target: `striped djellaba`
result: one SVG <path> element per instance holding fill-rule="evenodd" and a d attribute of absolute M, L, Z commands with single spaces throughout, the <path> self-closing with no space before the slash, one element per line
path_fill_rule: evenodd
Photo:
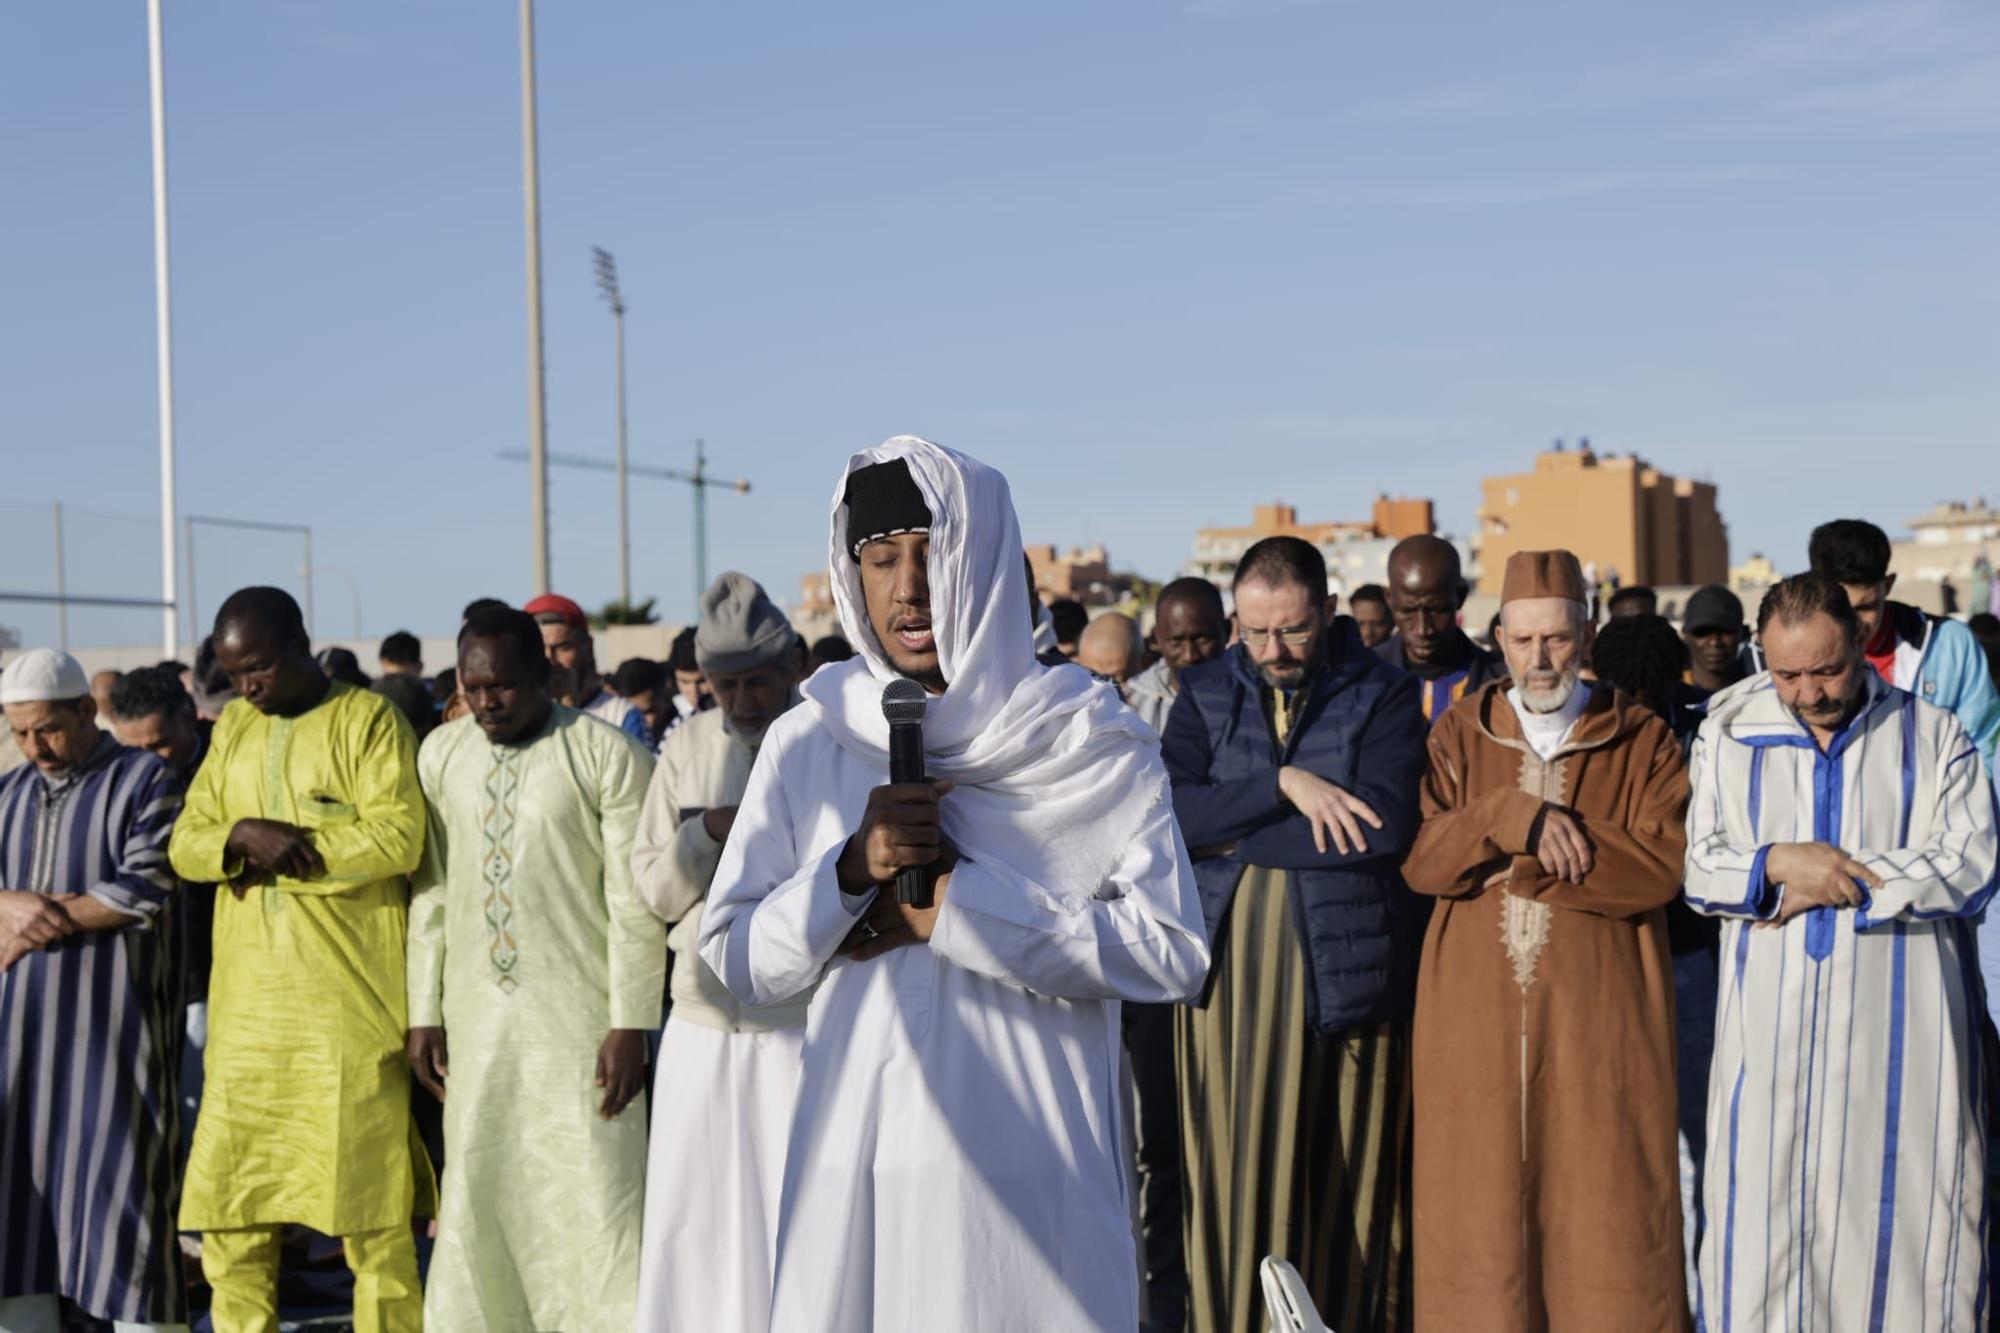
<path fill-rule="evenodd" d="M 1248 866 L 1232 900 L 1207 1006 L 1177 1011 L 1177 1041 L 1185 1154 L 1190 1333 L 1262 1333 L 1268 1323 L 1257 1267 L 1265 1255 L 1285 1256 L 1296 1265 L 1328 1326 L 1341 1330 L 1396 1330 L 1410 1323 L 1410 1037 L 1407 1023 L 1388 1022 L 1323 1034 L 1308 1023 L 1306 967 L 1283 870 Z"/>
<path fill-rule="evenodd" d="M 134 918 L 126 930 L 80 932 L 26 956 L 0 976 L 0 1297 L 59 1295 L 97 1319 L 139 1323 L 183 1323 L 188 1318 L 174 1218 L 178 1189 L 174 1156 L 177 1135 L 173 1072 L 178 1059 L 177 1016 L 173 1011 L 167 844 L 180 801 L 177 781 L 157 757 L 120 746 L 106 734 L 87 760 L 54 785 L 29 765 L 0 776 L 0 887 L 52 895 L 84 893 Z"/>

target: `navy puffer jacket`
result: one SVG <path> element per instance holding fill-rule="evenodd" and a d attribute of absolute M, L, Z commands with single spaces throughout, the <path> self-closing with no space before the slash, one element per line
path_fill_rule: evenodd
<path fill-rule="evenodd" d="M 1247 865 L 1291 871 L 1294 924 L 1307 952 L 1308 1014 L 1320 1032 L 1410 1017 L 1426 905 L 1406 889 L 1398 869 L 1420 823 L 1418 790 L 1427 761 L 1427 731 L 1414 678 L 1389 666 L 1361 643 L 1355 623 L 1342 616 L 1330 626 L 1325 660 L 1302 689 L 1303 703 L 1285 746 L 1276 746 L 1263 706 L 1261 674 L 1240 644 L 1216 660 L 1184 671 L 1161 745 L 1185 842 L 1197 855 L 1195 870 L 1212 947 L 1218 957 L 1229 943 L 1221 937 L 1229 904 Z M 1287 765 L 1303 768 L 1363 799 L 1384 821 L 1381 830 L 1367 829 L 1367 847 L 1352 854 L 1316 850 L 1309 822 L 1278 793 L 1278 770 Z"/>

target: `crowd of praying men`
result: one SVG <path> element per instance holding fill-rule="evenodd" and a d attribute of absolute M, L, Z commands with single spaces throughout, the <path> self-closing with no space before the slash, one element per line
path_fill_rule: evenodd
<path fill-rule="evenodd" d="M 1599 586 L 1565 550 L 1510 558 L 1500 612 L 1477 637 L 1462 624 L 1470 588 L 1450 543 L 1416 536 L 1394 548 L 1382 583 L 1333 592 L 1322 555 L 1294 537 L 1258 542 L 1229 583 L 1176 579 L 1138 616 L 1030 599 L 1037 660 L 1115 691 L 1164 762 L 1208 975 L 1178 1001 L 1121 1006 L 1123 1126 L 1140 1328 L 1245 1333 L 1266 1327 L 1264 1258 L 1284 1259 L 1332 1329 L 1984 1328 L 1996 1107 L 1982 921 L 1995 884 L 1994 747 L 2000 732 L 2000 619 L 1934 617 L 1895 599 L 1887 536 L 1865 520 L 1835 520 L 1813 533 L 1808 571 L 1782 580 L 1752 612 L 1726 587 L 1702 587 L 1668 621 L 1650 589 Z M 867 622 L 808 644 L 751 578 L 721 576 L 667 658 L 600 667 L 590 618 L 565 596 L 466 606 L 453 664 L 428 677 L 413 634 L 385 638 L 373 678 L 348 649 L 312 650 L 297 605 L 278 589 L 246 588 L 228 599 L 195 660 L 88 676 L 66 652 L 22 652 L 0 674 L 10 744 L 0 797 L 0 1332 L 182 1327 L 204 1306 L 217 1330 L 276 1328 L 288 1280 L 344 1265 L 357 1328 L 768 1329 L 787 1175 L 801 1171 L 792 1114 L 811 998 L 757 1005 L 711 966 L 722 928 L 700 919 L 711 883 L 741 868 L 738 828 L 765 736 L 815 675 L 853 658 Z M 840 950 L 851 967 L 910 944 L 894 916 L 862 918 Z M 1012 1328 L 1001 1291 L 968 1327 Z"/>

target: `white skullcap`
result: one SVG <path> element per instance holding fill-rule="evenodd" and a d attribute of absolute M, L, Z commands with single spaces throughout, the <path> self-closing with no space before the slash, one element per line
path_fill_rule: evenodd
<path fill-rule="evenodd" d="M 48 648 L 38 648 L 26 652 L 0 671 L 0 706 L 44 702 L 67 702 L 87 697 L 90 693 L 88 679 L 80 663 L 68 653 Z"/>

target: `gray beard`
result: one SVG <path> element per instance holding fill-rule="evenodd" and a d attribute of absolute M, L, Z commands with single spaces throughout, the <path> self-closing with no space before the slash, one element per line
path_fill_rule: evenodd
<path fill-rule="evenodd" d="M 758 728 L 754 732 L 741 728 L 725 712 L 722 724 L 726 734 L 745 745 L 754 752 L 760 748 L 762 742 L 775 718 Z M 780 716 L 802 701 L 802 693 L 796 684 L 790 692 Z"/>
<path fill-rule="evenodd" d="M 1516 686 L 1524 706 L 1530 713 L 1549 714 L 1561 710 L 1570 700 L 1580 682 L 1580 665 L 1563 674 L 1562 679 L 1554 686 L 1544 689 L 1531 689 L 1524 684 Z"/>

